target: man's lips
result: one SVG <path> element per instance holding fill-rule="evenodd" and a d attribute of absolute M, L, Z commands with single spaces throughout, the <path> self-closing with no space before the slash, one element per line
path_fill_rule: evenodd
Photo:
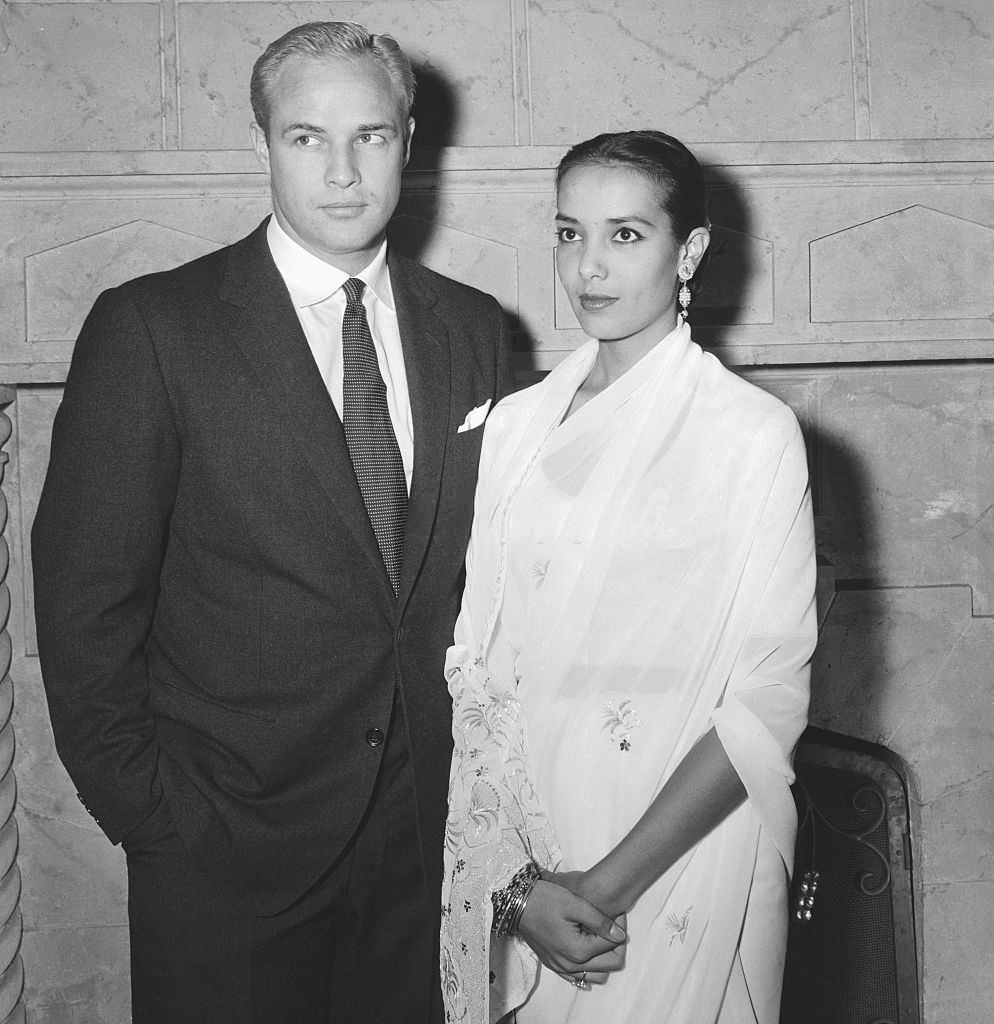
<path fill-rule="evenodd" d="M 350 202 L 351 203 L 331 203 L 322 205 L 321 210 L 331 217 L 345 218 L 359 216 L 366 207 L 366 204 Z"/>

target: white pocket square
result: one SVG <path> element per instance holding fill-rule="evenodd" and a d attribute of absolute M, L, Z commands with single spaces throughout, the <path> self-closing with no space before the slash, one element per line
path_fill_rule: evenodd
<path fill-rule="evenodd" d="M 457 429 L 457 433 L 471 430 L 483 424 L 489 411 L 491 403 L 489 398 L 485 403 L 471 410 L 467 415 L 463 423 Z"/>

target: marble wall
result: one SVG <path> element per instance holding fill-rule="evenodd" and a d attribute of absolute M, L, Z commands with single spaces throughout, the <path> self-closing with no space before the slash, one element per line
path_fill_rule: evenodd
<path fill-rule="evenodd" d="M 0 403 L 9 421 L 1 421 L 9 558 L 1 558 L 0 654 L 9 649 L 16 753 L 0 720 L 0 854 L 18 852 L 23 939 L 18 953 L 17 870 L 0 860 L 0 1022 L 123 1024 L 129 1019 L 123 862 L 80 806 L 53 750 L 36 657 L 30 579 L 29 529 L 46 466 L 49 431 L 78 326 L 98 290 L 142 272 L 175 264 L 242 236 L 268 211 L 265 183 L 249 153 L 247 76 L 264 44 L 299 21 L 351 18 L 394 33 L 416 61 L 421 85 L 415 152 L 393 232 L 394 242 L 436 268 L 496 293 L 516 323 L 522 380 L 551 366 L 581 338 L 553 271 L 551 171 L 566 145 L 602 130 L 657 125 L 689 141 L 707 165 L 714 198 L 715 257 L 696 317 L 696 335 L 725 360 L 793 406 L 808 436 L 818 528 L 822 641 L 815 663 L 813 722 L 890 747 L 910 765 L 923 1016 L 927 1024 L 985 1024 L 994 930 L 994 735 L 988 667 L 994 655 L 994 294 L 994 144 L 992 140 L 994 9 L 988 0 L 739 0 L 369 0 L 283 3 L 216 0 L 10 0 L 0 6 L 0 224 Z M 19 786 L 15 821 L 4 795 L 3 751 L 10 750 Z M 0 712 L 11 692 L 7 677 L 0 681 Z"/>

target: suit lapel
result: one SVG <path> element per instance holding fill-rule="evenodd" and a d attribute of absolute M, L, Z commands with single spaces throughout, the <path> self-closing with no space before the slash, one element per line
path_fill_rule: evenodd
<path fill-rule="evenodd" d="M 438 300 L 418 266 L 402 258 L 389 255 L 389 266 L 408 383 L 414 428 L 414 467 L 407 518 L 402 575 L 399 599 L 402 606 L 413 587 L 428 547 L 440 496 L 442 472 L 451 425 L 450 341 L 447 329 L 434 310 Z"/>
<path fill-rule="evenodd" d="M 224 300 L 221 329 L 242 353 L 298 444 L 302 453 L 327 496 L 353 534 L 356 544 L 365 551 L 389 590 L 390 585 L 351 464 L 341 422 L 317 368 L 284 283 L 269 254 L 265 223 L 234 249 L 220 297 Z"/>

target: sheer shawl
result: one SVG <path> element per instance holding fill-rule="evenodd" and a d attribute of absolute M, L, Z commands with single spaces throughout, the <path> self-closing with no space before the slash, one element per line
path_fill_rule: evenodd
<path fill-rule="evenodd" d="M 454 703 L 454 742 L 443 890 L 442 975 L 449 1020 L 494 1021 L 526 1000 L 539 971 L 530 950 L 518 940 L 490 940 L 491 891 L 504 885 L 527 857 L 551 868 L 563 861 L 556 833 L 587 833 L 566 843 L 567 867 L 589 868 L 571 857 L 607 850 L 627 832 L 695 741 L 713 725 L 748 794 L 748 803 L 653 886 L 641 901 L 652 919 L 663 913 L 676 884 L 694 885 L 699 929 L 693 952 L 670 977 L 653 979 L 674 1008 L 684 1003 L 691 1020 L 715 1019 L 738 949 L 761 832 L 789 871 L 795 830 L 790 755 L 807 718 L 808 664 L 815 637 L 813 536 L 804 449 L 794 417 L 781 403 L 729 373 L 691 341 L 688 326 L 680 325 L 617 383 L 610 415 L 621 420 L 617 444 L 587 472 L 551 556 L 540 602 L 520 651 L 506 650 L 499 626 L 506 577 L 508 524 L 515 496 L 540 459 L 552 460 L 553 472 L 571 472 L 568 451 L 557 470 L 553 434 L 596 357 L 597 342 L 589 342 L 559 365 L 543 382 L 501 402 L 487 422 L 467 568 L 467 585 L 445 671 Z M 616 769 L 599 765 L 595 742 L 612 715 L 625 728 L 622 700 L 628 700 L 639 766 L 609 804 L 601 797 L 582 820 L 550 822 L 547 812 Z M 542 738 L 540 751 L 530 749 L 529 726 Z"/>

